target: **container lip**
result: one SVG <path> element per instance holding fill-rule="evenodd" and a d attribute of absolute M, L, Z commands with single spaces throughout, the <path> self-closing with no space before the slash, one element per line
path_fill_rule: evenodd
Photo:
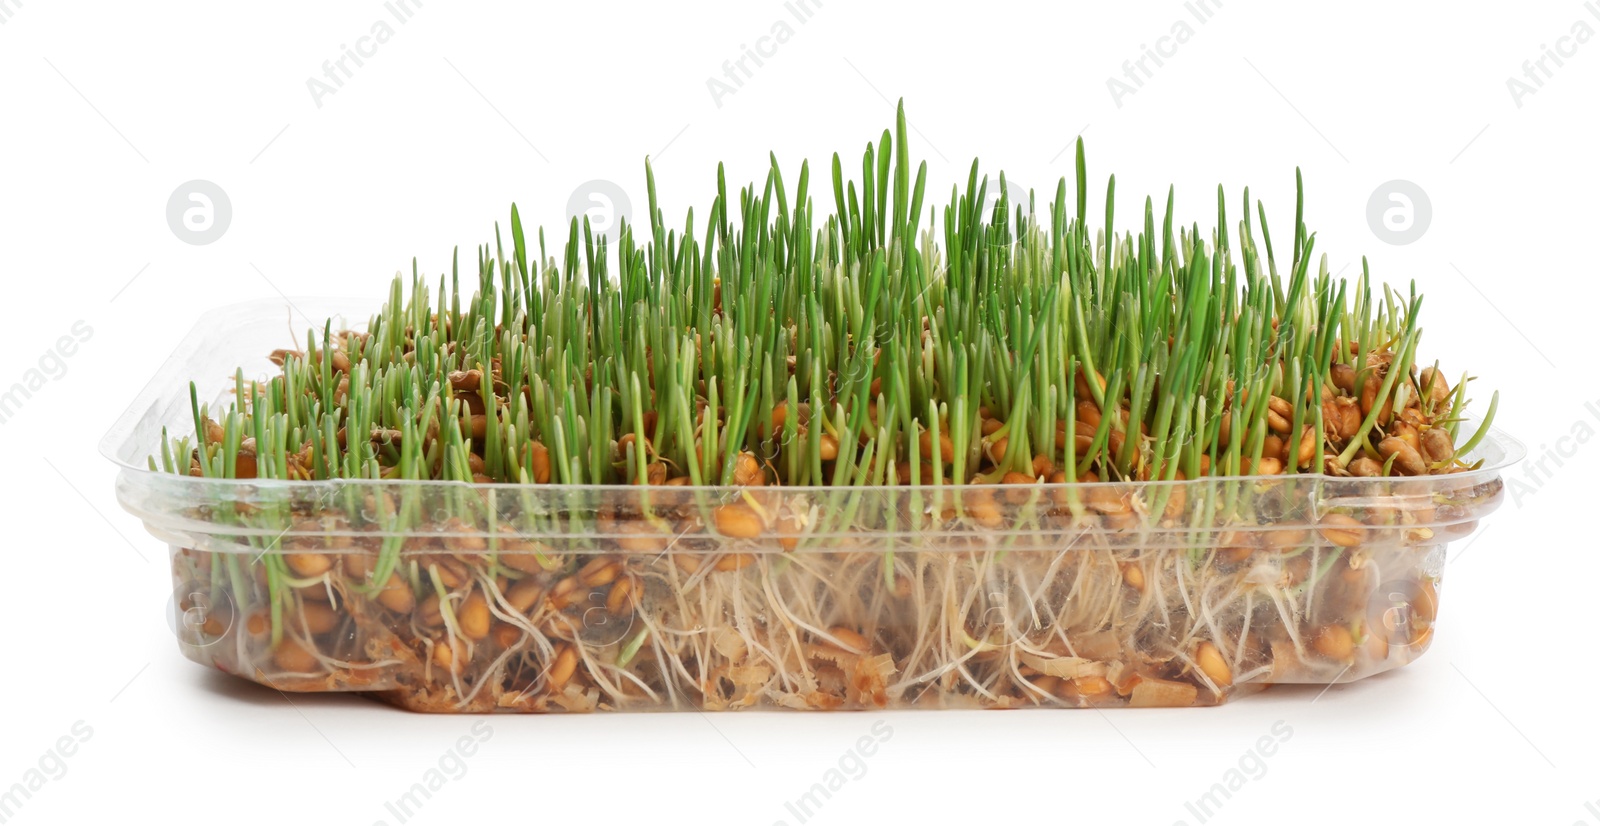
<path fill-rule="evenodd" d="M 572 492 L 643 490 L 639 486 L 610 484 L 527 484 L 507 482 L 477 483 L 437 480 L 395 480 L 348 478 L 321 480 L 227 479 L 192 477 L 156 471 L 125 458 L 131 436 L 147 409 L 187 385 L 193 377 L 182 374 L 187 358 L 226 335 L 231 321 L 269 311 L 298 310 L 297 303 L 337 308 L 336 315 L 368 316 L 369 300 L 357 297 L 283 296 L 225 304 L 200 314 L 195 324 L 101 439 L 98 450 L 130 479 L 160 478 L 175 483 L 258 489 L 293 489 L 312 490 L 350 485 L 427 488 Z M 1430 481 L 1461 477 L 1486 479 L 1523 460 L 1527 448 L 1510 434 L 1492 426 L 1475 452 L 1485 461 L 1481 467 L 1459 474 L 1410 477 L 1340 477 L 1327 474 L 1300 473 L 1271 476 L 1206 476 L 1191 480 L 1035 483 L 1029 487 L 1036 490 L 1081 489 L 1103 486 L 1120 490 L 1157 488 L 1302 479 L 1356 483 L 1368 478 L 1371 484 Z M 957 484 L 946 485 L 816 486 L 772 486 L 772 490 L 795 493 L 849 490 L 872 492 L 934 491 L 956 489 L 1017 489 L 1016 484 Z M 679 486 L 676 490 L 701 492 L 751 490 L 732 486 Z M 1465 432 L 1475 431 L 1480 420 L 1469 416 L 1463 422 Z"/>

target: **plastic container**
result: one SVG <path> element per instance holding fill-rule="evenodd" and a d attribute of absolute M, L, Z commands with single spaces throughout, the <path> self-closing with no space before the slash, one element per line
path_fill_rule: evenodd
<path fill-rule="evenodd" d="M 1362 479 L 1301 475 L 1130 484 L 864 488 L 717 488 L 208 480 L 145 470 L 164 426 L 176 434 L 192 430 L 187 382 L 200 381 L 201 400 L 228 400 L 236 366 L 264 378 L 275 370 L 266 354 L 293 343 L 285 320 L 335 318 L 358 330 L 368 303 L 307 300 L 239 304 L 207 315 L 105 438 L 102 451 L 123 467 L 116 484 L 121 504 L 171 547 L 174 623 L 188 658 L 285 691 L 361 691 L 411 710 L 445 712 L 797 708 L 1105 706 L 1210 706 L 1276 683 L 1344 683 L 1407 664 L 1432 642 L 1447 543 L 1463 538 L 1504 498 L 1499 471 L 1521 457 L 1521 445 L 1496 431 L 1476 449 L 1479 469 L 1431 477 Z"/>

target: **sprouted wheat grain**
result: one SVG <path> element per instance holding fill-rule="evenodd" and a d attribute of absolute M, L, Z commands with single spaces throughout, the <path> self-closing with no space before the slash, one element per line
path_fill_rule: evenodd
<path fill-rule="evenodd" d="M 1037 218 L 1002 196 L 989 216 L 977 172 L 921 225 L 926 165 L 911 173 L 903 110 L 895 133 L 866 148 L 859 183 L 832 160 L 833 213 L 817 224 L 806 165 L 789 191 L 775 157 L 765 184 L 730 194 L 720 173 L 710 213 L 670 226 L 649 173 L 649 227 L 622 227 L 615 249 L 574 221 L 559 259 L 530 244 L 513 207 L 509 257 L 500 243 L 478 250 L 476 278 L 398 279 L 364 330 L 309 330 L 303 347 L 271 353 L 279 373 L 256 383 L 236 374 L 233 405 L 213 409 L 191 388 L 195 434 L 164 440 L 151 468 L 208 480 L 256 480 L 194 514 L 215 536 L 175 555 L 176 575 L 227 592 L 244 615 L 228 644 L 190 652 L 226 670 L 289 690 L 369 690 L 412 710 L 448 711 L 679 708 L 1210 704 L 1273 682 L 1351 679 L 1408 661 L 1431 637 L 1431 611 L 1398 625 L 1373 609 L 1381 583 L 1402 580 L 1435 592 L 1434 550 L 1499 500 L 1499 482 L 1464 459 L 1489 425 L 1461 440 L 1467 376 L 1450 385 L 1436 364 L 1417 371 L 1421 295 L 1332 278 L 1298 212 L 1280 269 L 1262 209 L 1248 200 L 1232 239 L 1220 189 L 1216 233 L 1174 225 L 1171 193 L 1160 229 L 1149 200 L 1138 232 L 1114 231 L 1113 178 L 1101 230 L 1090 230 L 1082 142 L 1074 202 L 1064 179 Z"/>

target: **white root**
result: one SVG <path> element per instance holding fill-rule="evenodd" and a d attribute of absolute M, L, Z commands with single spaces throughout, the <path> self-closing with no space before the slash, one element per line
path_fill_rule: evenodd
<path fill-rule="evenodd" d="M 440 587 L 436 566 L 420 575 L 440 601 L 439 619 L 425 627 L 417 610 L 397 619 L 421 649 L 415 666 L 453 707 L 555 705 L 571 708 L 772 706 L 855 707 L 865 701 L 1004 706 L 1063 703 L 1062 697 L 1033 682 L 1044 677 L 1066 680 L 1120 675 L 1191 682 L 1215 699 L 1256 680 L 1315 676 L 1328 665 L 1309 651 L 1309 636 L 1336 604 L 1322 591 L 1341 582 L 1327 573 L 1345 551 L 1312 546 L 1296 554 L 1261 554 L 1243 568 L 1220 567 L 1213 551 L 1197 567 L 1187 547 L 1137 544 L 1128 537 L 1078 538 L 1075 546 L 1049 551 L 1015 548 L 995 535 L 974 533 L 962 550 L 842 551 L 775 553 L 752 540 L 739 540 L 714 551 L 701 546 L 620 558 L 631 592 L 627 612 L 639 626 L 624 639 L 595 643 L 574 613 L 593 605 L 542 598 L 525 613 L 512 606 L 498 579 L 483 567 L 452 589 Z M 325 673 L 403 665 L 396 657 L 367 663 L 320 647 L 300 609 L 287 624 L 289 637 L 315 655 Z M 454 614 L 473 592 L 481 594 L 500 632 L 490 640 L 467 641 Z M 572 647 L 580 677 L 557 696 L 551 695 L 549 674 L 563 645 Z M 1233 676 L 1229 686 L 1220 685 L 1197 664 L 1196 645 L 1212 643 Z M 1364 548 L 1361 563 L 1381 578 L 1380 563 L 1404 568 L 1415 560 Z M 466 657 L 466 667 L 443 668 L 432 660 L 434 641 L 441 638 Z M 547 572 L 520 575 L 562 580 L 596 557 L 577 553 Z M 244 663 L 261 644 L 239 633 L 231 646 Z M 1302 581 L 1287 587 L 1287 563 L 1311 563 Z M 333 604 L 348 604 L 340 581 L 323 576 Z M 754 554 L 745 565 L 716 567 L 732 553 Z M 355 638 L 375 616 L 332 636 Z M 697 564 L 681 567 L 679 554 L 693 554 Z M 626 644 L 632 651 L 626 664 L 617 662 Z M 1124 578 L 1134 565 L 1143 578 Z M 254 580 L 244 590 L 263 590 Z"/>

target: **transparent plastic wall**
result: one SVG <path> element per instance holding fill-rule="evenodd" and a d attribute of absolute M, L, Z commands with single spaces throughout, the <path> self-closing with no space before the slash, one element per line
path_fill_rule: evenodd
<path fill-rule="evenodd" d="M 107 436 L 102 450 L 121 465 L 118 497 L 171 551 L 180 646 L 191 659 L 285 691 L 364 691 L 409 709 L 442 712 L 891 707 L 1208 706 L 1271 684 L 1349 681 L 1411 662 L 1432 641 L 1447 543 L 1467 536 L 1504 496 L 1499 471 L 1520 456 L 1521 446 L 1496 432 L 1478 446 L 1472 471 L 1413 478 L 1339 478 L 1304 474 L 1159 483 L 848 488 L 501 485 L 430 482 L 297 482 L 203 479 L 146 470 L 163 430 L 192 431 L 187 380 L 212 376 L 201 400 L 226 400 L 235 366 L 271 373 L 265 354 L 286 344 L 288 312 L 338 318 L 340 305 L 299 300 L 232 307 L 209 316 Z"/>

